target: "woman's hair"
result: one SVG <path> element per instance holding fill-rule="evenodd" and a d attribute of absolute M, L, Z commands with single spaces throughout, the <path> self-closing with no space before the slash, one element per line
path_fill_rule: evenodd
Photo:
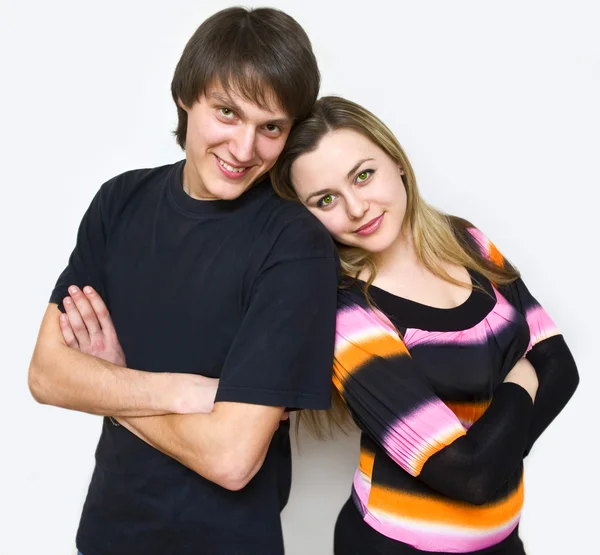
<path fill-rule="evenodd" d="M 294 162 L 302 155 L 316 150 L 323 137 L 336 130 L 351 130 L 360 134 L 384 151 L 404 173 L 401 177 L 406 191 L 407 203 L 403 228 L 412 238 L 415 254 L 424 267 L 445 281 L 461 286 L 467 285 L 451 277 L 445 269 L 446 264 L 458 265 L 477 272 L 496 284 L 501 285 L 514 281 L 519 275 L 518 271 L 506 261 L 500 266 L 482 255 L 467 230 L 471 225 L 468 221 L 442 213 L 425 202 L 419 194 L 413 169 L 403 149 L 390 129 L 372 113 L 355 103 L 340 97 L 326 96 L 316 102 L 309 117 L 295 126 L 292 130 L 283 151 L 271 172 L 271 179 L 275 190 L 282 198 L 299 201 L 291 180 L 291 169 Z M 342 277 L 353 278 L 366 274 L 364 289 L 366 299 L 372 305 L 368 291 L 376 276 L 377 270 L 373 254 L 357 247 L 352 247 L 337 243 L 340 257 Z M 333 388 L 334 394 L 332 408 L 325 413 L 325 422 L 322 418 L 323 411 L 302 411 L 301 416 L 310 431 L 319 438 L 338 428 L 345 429 L 349 421 L 348 413 L 337 389 Z"/>

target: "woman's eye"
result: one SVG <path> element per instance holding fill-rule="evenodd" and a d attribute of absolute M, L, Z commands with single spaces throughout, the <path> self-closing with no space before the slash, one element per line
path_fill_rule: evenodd
<path fill-rule="evenodd" d="M 357 183 L 361 183 L 365 181 L 372 175 L 373 171 L 374 170 L 364 170 L 357 175 L 356 180 Z"/>
<path fill-rule="evenodd" d="M 318 208 L 325 208 L 329 206 L 333 203 L 335 199 L 334 195 L 328 194 L 330 195 L 326 195 L 319 200 L 317 204 Z"/>

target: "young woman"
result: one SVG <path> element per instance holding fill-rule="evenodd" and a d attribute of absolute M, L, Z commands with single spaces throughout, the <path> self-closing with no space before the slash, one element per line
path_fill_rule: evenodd
<path fill-rule="evenodd" d="M 333 376 L 335 404 L 352 417 L 362 431 L 360 460 L 350 497 L 338 517 L 335 533 L 335 555 L 402 555 L 422 552 L 524 554 L 517 530 L 523 499 L 523 459 L 542 432 L 566 404 L 578 384 L 578 373 L 570 351 L 550 318 L 529 292 L 517 272 L 480 231 L 466 221 L 437 211 L 422 200 L 408 159 L 391 131 L 369 111 L 340 97 L 325 97 L 318 101 L 310 118 L 295 127 L 272 174 L 274 188 L 284 198 L 300 200 L 326 227 L 339 245 L 342 280 L 340 289 Z"/>

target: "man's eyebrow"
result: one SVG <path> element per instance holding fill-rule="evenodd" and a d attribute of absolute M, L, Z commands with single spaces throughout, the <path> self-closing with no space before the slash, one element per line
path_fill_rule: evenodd
<path fill-rule="evenodd" d="M 242 108 L 236 104 L 234 100 L 228 94 L 217 91 L 213 91 L 207 95 L 209 99 L 215 100 L 232 108 L 239 116 L 244 116 L 244 112 Z M 276 117 L 275 119 L 266 121 L 264 125 L 274 125 L 282 127 L 291 126 L 293 122 L 292 118 L 287 117 Z"/>
<path fill-rule="evenodd" d="M 360 160 L 350 169 L 350 170 L 347 175 L 347 179 L 349 180 L 353 177 L 352 176 L 356 171 L 364 162 L 374 160 L 373 158 L 365 158 Z"/>
<path fill-rule="evenodd" d="M 291 118 L 277 118 L 279 119 L 271 120 L 265 123 L 265 125 L 275 125 L 280 127 L 284 127 L 292 125 L 293 121 Z"/>
<path fill-rule="evenodd" d="M 209 99 L 215 100 L 230 107 L 240 115 L 243 115 L 243 111 L 235 102 L 229 95 L 217 91 L 213 91 L 208 94 Z"/>

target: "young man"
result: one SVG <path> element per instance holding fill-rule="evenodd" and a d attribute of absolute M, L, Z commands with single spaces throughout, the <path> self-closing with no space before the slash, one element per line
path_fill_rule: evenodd
<path fill-rule="evenodd" d="M 307 35 L 292 18 L 277 10 L 232 8 L 215 14 L 201 25 L 186 46 L 173 78 L 172 91 L 179 115 L 177 139 L 186 152 L 185 160 L 173 165 L 124 173 L 103 185 L 83 218 L 73 253 L 52 294 L 30 365 L 29 381 L 32 394 L 40 402 L 115 418 L 105 418 L 94 470 L 77 536 L 77 548 L 85 555 L 272 555 L 284 553 L 279 513 L 289 494 L 291 467 L 287 423 L 278 428 L 285 407 L 323 409 L 329 407 L 336 304 L 336 265 L 334 245 L 325 229 L 301 206 L 275 197 L 266 175 L 282 150 L 294 121 L 307 115 L 319 92 L 319 72 Z M 58 321 L 65 309 L 75 330 L 82 319 L 101 296 L 107 303 L 121 344 L 100 325 L 90 331 L 91 343 L 80 351 L 66 346 Z M 213 411 L 208 413 L 203 391 L 212 379 L 220 379 Z"/>

